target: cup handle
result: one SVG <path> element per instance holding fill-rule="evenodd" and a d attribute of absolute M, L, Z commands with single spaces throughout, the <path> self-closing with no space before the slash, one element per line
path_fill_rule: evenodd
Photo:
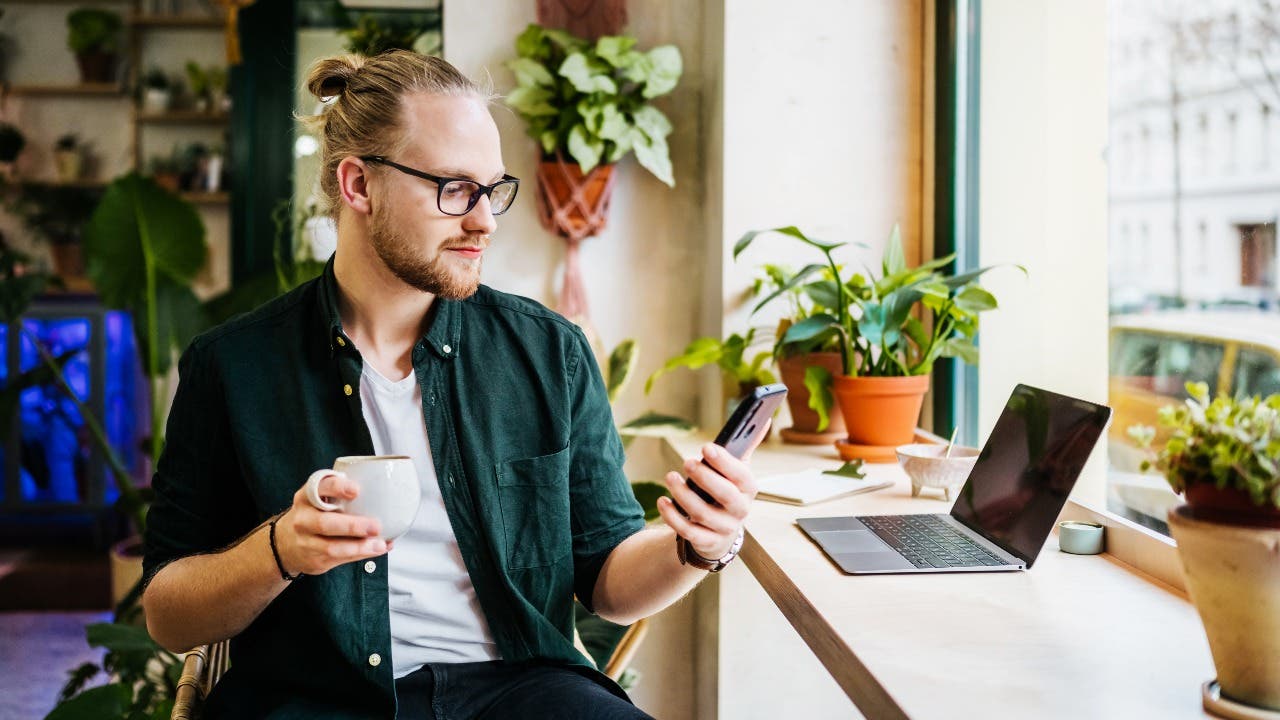
<path fill-rule="evenodd" d="M 330 476 L 345 477 L 343 473 L 328 468 L 318 470 L 310 475 L 305 486 L 305 493 L 308 500 L 314 507 L 322 511 L 343 511 L 343 504 L 326 502 L 319 496 L 319 483 L 324 479 Z"/>

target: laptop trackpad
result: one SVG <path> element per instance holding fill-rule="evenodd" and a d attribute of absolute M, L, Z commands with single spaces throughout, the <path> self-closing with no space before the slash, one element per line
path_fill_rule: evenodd
<path fill-rule="evenodd" d="M 859 530 L 823 531 L 811 533 L 815 539 L 819 539 L 824 549 L 832 555 L 838 554 L 878 552 L 893 552 L 889 545 L 879 538 L 874 532 L 864 529 Z"/>

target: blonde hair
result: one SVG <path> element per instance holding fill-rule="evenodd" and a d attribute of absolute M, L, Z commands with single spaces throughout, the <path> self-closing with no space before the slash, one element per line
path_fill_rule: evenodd
<path fill-rule="evenodd" d="M 326 105 L 318 114 L 299 118 L 318 141 L 321 160 L 320 185 L 331 215 L 336 218 L 342 203 L 335 169 L 344 158 L 354 156 L 399 155 L 409 140 L 402 132 L 400 110 L 404 95 L 417 92 L 436 95 L 473 96 L 487 103 L 494 97 L 491 91 L 483 90 L 450 64 L 440 58 L 403 50 L 395 50 L 370 57 L 350 54 L 321 59 L 313 64 L 308 74 L 306 88 Z"/>

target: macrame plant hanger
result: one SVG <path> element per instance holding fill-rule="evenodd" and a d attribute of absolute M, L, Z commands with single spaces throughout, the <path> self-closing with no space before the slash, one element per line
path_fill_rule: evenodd
<path fill-rule="evenodd" d="M 594 334 L 589 325 L 589 308 L 580 260 L 580 247 L 583 240 L 596 235 L 604 229 L 616 175 L 612 165 L 599 165 L 584 176 L 578 171 L 578 166 L 558 153 L 554 162 L 539 162 L 536 189 L 538 216 L 544 228 L 562 238 L 566 244 L 563 281 L 556 309 L 562 315 L 580 325 L 589 336 Z M 618 35 L 626 22 L 626 0 L 537 0 L 537 21 L 544 27 L 561 29 L 593 41 L 604 35 Z"/>

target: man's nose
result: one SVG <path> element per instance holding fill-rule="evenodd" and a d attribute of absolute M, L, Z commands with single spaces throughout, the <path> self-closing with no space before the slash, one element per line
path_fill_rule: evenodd
<path fill-rule="evenodd" d="M 465 231 L 478 233 L 491 234 L 496 230 L 496 223 L 488 195 L 482 195 L 474 206 L 463 218 L 462 226 Z"/>

